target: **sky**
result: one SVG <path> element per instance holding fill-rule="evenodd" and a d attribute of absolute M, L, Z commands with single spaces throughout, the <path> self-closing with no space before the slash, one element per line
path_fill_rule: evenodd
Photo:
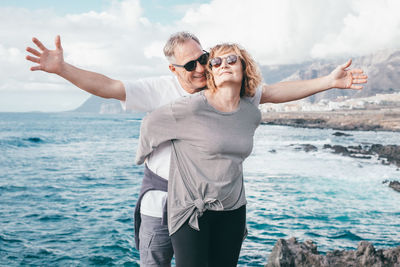
<path fill-rule="evenodd" d="M 101 73 L 111 78 L 121 80 L 132 80 L 150 76 L 169 75 L 168 64 L 162 53 L 163 46 L 170 34 L 178 31 L 187 30 L 197 35 L 205 49 L 222 42 L 235 42 L 247 49 L 260 65 L 292 64 L 315 59 L 328 59 L 338 57 L 354 57 L 369 54 L 388 49 L 400 49 L 400 1 L 396 0 L 244 0 L 211 0 L 207 1 L 189 0 L 71 0 L 65 1 L 43 0 L 0 0 L 0 112 L 24 112 L 37 111 L 50 112 L 70 110 L 82 104 L 90 95 L 57 76 L 39 71 L 32 72 L 28 69 L 35 64 L 25 60 L 27 46 L 35 47 L 31 40 L 35 36 L 49 49 L 54 49 L 54 37 L 60 35 L 63 48 L 65 61 L 78 67 Z"/>

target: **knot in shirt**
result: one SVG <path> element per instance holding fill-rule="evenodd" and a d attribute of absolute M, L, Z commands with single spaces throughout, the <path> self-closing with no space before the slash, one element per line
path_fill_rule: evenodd
<path fill-rule="evenodd" d="M 217 199 L 209 198 L 204 200 L 199 198 L 194 200 L 194 205 L 197 209 L 201 216 L 207 209 L 214 210 L 222 210 L 224 209 L 222 203 Z"/>
<path fill-rule="evenodd" d="M 204 200 L 199 198 L 193 201 L 194 205 L 194 206 L 197 210 L 191 215 L 189 221 L 189 225 L 194 229 L 200 231 L 199 227 L 198 218 L 201 217 L 206 210 L 212 210 L 219 211 L 224 210 L 224 208 L 222 204 L 218 199 L 210 198 Z"/>
<path fill-rule="evenodd" d="M 206 209 L 204 201 L 201 199 L 195 199 L 194 202 L 195 207 L 197 208 L 200 213 L 203 213 Z"/>

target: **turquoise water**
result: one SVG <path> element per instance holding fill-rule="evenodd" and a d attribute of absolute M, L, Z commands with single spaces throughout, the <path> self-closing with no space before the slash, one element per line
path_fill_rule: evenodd
<path fill-rule="evenodd" d="M 133 209 L 138 196 L 143 168 L 133 165 L 141 117 L 133 115 L 87 115 L 68 113 L 0 113 L 0 266 L 94 266 L 99 265 L 138 266 L 139 258 L 133 241 Z M 400 195 L 381 182 L 385 180 L 400 180 L 400 171 L 394 166 L 383 166 L 378 159 L 358 159 L 336 155 L 322 148 L 324 144 L 352 145 L 378 143 L 383 144 L 400 144 L 400 133 L 380 132 L 347 132 L 353 136 L 345 137 L 333 137 L 334 130 L 308 129 L 261 125 L 256 133 L 254 151 L 244 164 L 247 201 L 247 222 L 250 233 L 241 250 L 240 266 L 261 266 L 266 263 L 269 254 L 277 239 L 295 236 L 301 241 L 311 239 L 316 242 L 320 251 L 339 249 L 354 249 L 361 240 L 372 241 L 377 248 L 400 246 Z M 319 151 L 307 152 L 300 149 L 302 144 L 313 144 Z"/>

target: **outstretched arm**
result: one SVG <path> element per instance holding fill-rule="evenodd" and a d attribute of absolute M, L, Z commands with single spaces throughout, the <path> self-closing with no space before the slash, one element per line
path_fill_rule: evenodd
<path fill-rule="evenodd" d="M 31 71 L 35 71 L 39 70 L 56 74 L 60 76 L 82 89 L 94 95 L 105 98 L 112 98 L 124 101 L 126 97 L 123 82 L 109 78 L 101 74 L 81 69 L 69 64 L 64 61 L 63 50 L 61 44 L 60 36 L 56 36 L 55 42 L 56 50 L 48 50 L 36 37 L 32 39 L 33 43 L 41 50 L 39 51 L 28 46 L 25 50 L 31 54 L 25 57 L 29 61 L 39 64 L 30 68 Z"/>
<path fill-rule="evenodd" d="M 339 66 L 328 75 L 318 78 L 309 80 L 293 81 L 282 82 L 270 85 L 263 84 L 262 94 L 260 103 L 283 103 L 304 98 L 309 96 L 332 88 L 347 89 L 361 90 L 362 86 L 358 84 L 363 84 L 367 82 L 367 75 L 365 75 L 361 69 L 356 69 L 346 70 L 351 64 L 352 60 L 350 60 L 344 64 Z"/>

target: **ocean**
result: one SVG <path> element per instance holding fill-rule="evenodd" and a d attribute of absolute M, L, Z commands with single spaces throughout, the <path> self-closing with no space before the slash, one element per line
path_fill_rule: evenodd
<path fill-rule="evenodd" d="M 142 116 L 133 114 L 107 115 L 68 113 L 0 113 L 0 266 L 139 266 L 139 253 L 134 247 L 133 224 L 133 213 L 140 187 L 144 166 L 135 166 L 134 161 Z M 350 136 L 334 136 L 335 130 L 295 128 L 281 126 L 261 125 L 256 131 L 253 152 L 244 164 L 244 172 L 247 201 L 247 225 L 249 234 L 242 247 L 239 266 L 262 266 L 267 263 L 268 257 L 277 239 L 295 237 L 302 242 L 310 238 L 316 243 L 319 251 L 325 252 L 336 249 L 355 249 L 361 240 L 371 241 L 376 248 L 388 248 L 400 245 L 400 194 L 384 184 L 384 180 L 400 180 L 400 170 L 395 165 L 383 165 L 378 158 L 366 159 L 354 158 L 333 154 L 331 150 L 323 148 L 324 144 L 337 145 L 400 144 L 400 133 L 347 131 Z M 318 150 L 307 152 L 302 147 L 307 144 L 314 145 Z"/>

